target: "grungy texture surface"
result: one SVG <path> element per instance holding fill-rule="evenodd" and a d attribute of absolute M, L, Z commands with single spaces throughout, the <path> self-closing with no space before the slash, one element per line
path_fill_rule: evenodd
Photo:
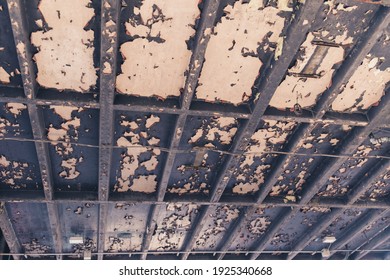
<path fill-rule="evenodd" d="M 163 99 L 169 96 L 180 96 L 180 89 L 184 86 L 185 76 L 185 72 L 188 66 L 191 55 L 191 51 L 187 49 L 186 41 L 190 39 L 195 33 L 193 26 L 200 13 L 197 0 L 183 0 L 179 1 L 165 0 L 143 0 L 140 8 L 134 8 L 134 18 L 131 18 L 126 24 L 126 32 L 135 39 L 125 43 L 120 48 L 124 62 L 121 68 L 122 74 L 118 74 L 116 87 L 119 93 L 148 97 L 152 96 Z"/>
<path fill-rule="evenodd" d="M 249 100 L 252 93 L 251 89 L 255 81 L 263 62 L 258 57 L 257 50 L 263 40 L 267 38 L 268 42 L 276 43 L 284 26 L 284 18 L 277 14 L 281 11 L 273 7 L 267 7 L 263 9 L 263 1 L 257 0 L 253 0 L 248 3 L 243 3 L 237 0 L 233 6 L 227 6 L 224 10 L 226 14 L 213 30 L 205 56 L 205 60 L 196 94 L 198 99 L 204 100 L 208 102 L 226 102 L 238 105 Z"/>
<path fill-rule="evenodd" d="M 190 138 L 189 143 L 198 146 L 203 146 L 209 148 L 215 148 L 216 143 L 223 145 L 230 145 L 237 131 L 237 126 L 238 124 L 236 118 L 226 117 L 214 117 L 209 123 L 205 121 L 202 123 L 201 127 L 197 129 L 194 135 Z"/>
<path fill-rule="evenodd" d="M 303 108 L 309 108 L 315 105 L 318 98 L 331 84 L 332 76 L 334 72 L 334 65 L 341 62 L 344 56 L 344 50 L 341 46 L 337 47 L 318 46 L 311 43 L 315 38 L 313 34 L 309 33 L 306 40 L 301 46 L 302 56 L 297 59 L 295 64 L 289 71 L 284 81 L 278 87 L 270 102 L 270 106 L 283 110 L 289 108 L 293 108 L 295 104 L 299 104 Z M 303 75 L 316 75 L 316 77 L 306 77 Z"/>
<path fill-rule="evenodd" d="M 76 117 L 72 117 L 72 112 L 80 112 L 84 109 L 76 107 L 56 106 L 49 106 L 57 115 L 61 117 L 63 121 L 59 127 L 50 126 L 47 134 L 48 140 L 52 141 L 51 144 L 55 146 L 55 150 L 58 155 L 62 157 L 62 161 L 61 166 L 62 170 L 59 174 L 59 176 L 65 179 L 69 180 L 76 179 L 80 174 L 80 172 L 76 170 L 78 164 L 83 161 L 83 157 L 75 158 L 72 154 L 74 150 L 71 143 L 71 140 L 77 140 L 79 131 L 78 130 L 80 126 L 80 118 Z"/>
<path fill-rule="evenodd" d="M 60 90 L 70 90 L 80 92 L 84 92 L 89 90 L 96 85 L 97 75 L 93 60 L 94 44 L 94 32 L 91 30 L 86 31 L 85 28 L 88 23 L 94 16 L 94 9 L 89 7 L 91 0 L 70 0 L 66 1 L 56 0 L 40 0 L 39 9 L 50 30 L 37 31 L 31 34 L 31 38 L 32 44 L 38 48 L 38 52 L 34 57 L 38 67 L 38 71 L 37 80 L 40 85 L 47 88 L 54 88 Z"/>
<path fill-rule="evenodd" d="M 268 121 L 260 128 L 259 128 L 251 138 L 251 145 L 249 145 L 237 171 L 236 170 L 237 175 L 235 178 L 235 183 L 232 190 L 233 193 L 242 195 L 257 192 L 264 182 L 266 172 L 271 168 L 271 164 L 267 164 L 268 157 L 263 154 L 263 152 L 268 152 L 282 145 L 286 142 L 287 138 L 296 125 L 294 122 Z"/>
<path fill-rule="evenodd" d="M 150 247 L 151 250 L 162 251 L 178 250 L 183 243 L 187 232 L 191 228 L 192 222 L 193 222 L 198 211 L 199 206 L 194 204 L 169 203 L 166 207 L 166 211 L 160 214 L 160 218 L 158 219 L 157 226 L 153 235 L 152 241 Z"/>
<path fill-rule="evenodd" d="M 158 157 L 161 153 L 161 149 L 152 149 L 140 146 L 140 141 L 146 141 L 147 145 L 152 146 L 160 144 L 160 139 L 152 137 L 148 134 L 148 129 L 160 122 L 160 118 L 154 115 L 150 115 L 143 119 L 138 119 L 134 121 L 121 120 L 120 124 L 127 129 L 117 141 L 117 145 L 120 147 L 128 147 L 122 155 L 120 170 L 115 182 L 114 191 L 121 192 L 133 191 L 136 192 L 152 193 L 156 191 L 157 185 L 157 175 L 153 174 L 158 164 L 159 164 Z"/>
<path fill-rule="evenodd" d="M 378 102 L 384 94 L 385 85 L 390 82 L 390 66 L 383 70 L 378 69 L 380 64 L 384 63 L 386 57 L 366 57 L 361 65 L 357 69 L 349 80 L 341 94 L 337 96 L 332 105 L 332 110 L 340 112 L 354 112 L 364 110 L 366 110 Z"/>

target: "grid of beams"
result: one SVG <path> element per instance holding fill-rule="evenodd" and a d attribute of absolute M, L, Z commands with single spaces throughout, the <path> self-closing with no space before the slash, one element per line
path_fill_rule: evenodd
<path fill-rule="evenodd" d="M 178 115 L 155 201 L 136 201 L 139 203 L 152 204 L 148 217 L 147 227 L 140 254 L 142 260 L 147 258 L 158 214 L 165 203 L 164 199 L 176 155 L 180 152 L 179 145 L 188 116 L 223 116 L 244 119 L 245 124 L 238 134 L 222 169 L 219 173 L 209 201 L 196 203 L 203 206 L 180 251 L 182 259 L 186 259 L 193 253 L 192 249 L 202 230 L 207 216 L 211 214 L 211 205 L 224 205 L 221 197 L 252 136 L 261 120 L 272 120 L 295 121 L 301 124 L 290 140 L 284 152 L 293 154 L 297 152 L 303 139 L 312 132 L 315 126 L 319 122 L 354 126 L 353 135 L 343 143 L 335 154 L 348 155 L 352 154 L 371 132 L 379 127 L 390 127 L 389 116 L 389 96 L 384 96 L 379 107 L 372 110 L 368 116 L 362 114 L 339 116 L 335 119 L 334 113 L 328 112 L 331 104 L 376 42 L 390 22 L 389 8 L 381 7 L 369 29 L 360 39 L 337 72 L 330 88 L 323 94 L 316 107 L 313 114 L 298 116 L 287 112 L 283 113 L 269 109 L 268 105 L 276 89 L 279 85 L 306 36 L 322 4 L 320 1 L 306 1 L 289 28 L 283 49 L 283 56 L 277 61 L 273 60 L 266 71 L 266 79 L 261 80 L 257 88 L 261 94 L 259 99 L 251 112 L 214 111 L 207 108 L 197 109 L 190 108 L 202 67 L 206 50 L 210 35 L 206 35 L 205 30 L 214 26 L 218 9 L 221 4 L 220 0 L 210 0 L 205 2 L 199 27 L 196 36 L 196 45 L 190 63 L 188 76 L 180 102 L 180 108 L 174 108 L 143 105 L 114 104 L 116 71 L 117 67 L 120 0 L 103 0 L 101 8 L 101 35 L 100 65 L 109 64 L 112 73 L 105 73 L 101 68 L 99 103 L 95 100 L 53 100 L 36 98 L 37 90 L 32 57 L 29 43 L 23 6 L 20 0 L 8 0 L 12 28 L 16 46 L 22 44 L 25 48 L 17 48 L 25 96 L 14 97 L 3 94 L 0 98 L 0 102 L 15 102 L 27 104 L 38 158 L 44 193 L 44 198 L 36 200 L 29 199 L 17 201 L 34 201 L 46 203 L 49 215 L 51 230 L 58 259 L 62 251 L 62 234 L 60 228 L 57 203 L 62 203 L 54 197 L 53 180 L 51 165 L 42 112 L 38 106 L 45 105 L 65 105 L 100 109 L 99 138 L 99 170 L 98 199 L 93 201 L 99 204 L 98 247 L 98 258 L 103 259 L 106 224 L 109 203 L 120 203 L 109 199 L 109 185 L 113 146 L 114 111 L 119 110 L 133 112 L 151 112 Z M 363 207 L 371 210 L 352 227 L 345 231 L 334 246 L 335 252 L 346 244 L 363 229 L 363 225 L 373 222 L 389 212 L 389 202 L 366 203 L 357 201 L 368 187 L 389 168 L 389 161 L 385 159 L 368 173 L 350 193 L 347 201 L 312 200 L 314 196 L 345 160 L 345 158 L 327 158 L 322 166 L 317 167 L 316 178 L 310 178 L 307 190 L 297 203 L 280 202 L 267 198 L 270 191 L 277 181 L 279 174 L 283 172 L 285 164 L 291 160 L 292 155 L 285 154 L 280 156 L 254 202 L 240 201 L 233 203 L 245 207 L 229 232 L 227 232 L 217 249 L 219 259 L 223 259 L 229 251 L 229 244 L 237 238 L 240 229 L 259 204 L 283 207 L 283 211 L 263 235 L 259 239 L 253 249 L 250 258 L 255 259 L 265 250 L 266 246 L 287 220 L 303 206 L 333 207 L 333 211 L 321 220 L 294 245 L 293 253 L 289 254 L 288 258 L 293 258 L 306 247 L 308 243 L 322 231 L 347 208 Z M 9 247 L 15 258 L 22 250 L 3 203 L 0 212 L 0 225 Z M 364 252 L 357 252 L 352 258 L 363 258 L 366 250 L 374 249 L 387 240 L 389 228 L 385 230 L 361 248 Z M 6 197 L 1 197 L 0 201 L 12 201 Z M 116 25 L 107 25 L 108 21 L 114 21 Z M 83 200 L 63 200 L 79 202 Z M 111 47 L 114 51 L 109 53 Z"/>

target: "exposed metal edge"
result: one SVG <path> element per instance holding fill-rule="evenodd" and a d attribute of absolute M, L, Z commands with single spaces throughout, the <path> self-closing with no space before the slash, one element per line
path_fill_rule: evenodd
<path fill-rule="evenodd" d="M 102 147 L 99 151 L 99 200 L 108 200 L 109 190 L 109 183 L 111 162 L 112 148 L 113 135 L 114 111 L 113 106 L 115 94 L 117 54 L 119 24 L 120 0 L 103 0 L 101 7 L 101 26 L 102 34 L 101 39 L 100 62 L 100 109 L 99 146 Z"/>
<path fill-rule="evenodd" d="M 210 205 L 211 206 L 221 206 L 229 204 L 239 207 L 271 207 L 291 208 L 314 207 L 335 208 L 350 209 L 361 208 L 368 209 L 385 209 L 390 208 L 390 200 L 366 201 L 360 201 L 353 204 L 345 204 L 343 199 L 314 198 L 311 202 L 304 204 L 296 203 L 292 202 L 288 202 L 269 200 L 268 199 L 260 205 L 254 202 L 238 201 L 229 201 L 231 202 L 223 201 L 215 202 L 197 201 L 196 204 L 204 206 Z M 45 203 L 52 202 L 56 204 L 69 203 L 89 203 L 113 205 L 120 203 L 124 204 L 129 203 L 136 205 L 140 204 L 149 205 L 165 205 L 168 203 L 177 203 L 182 204 L 194 202 L 193 200 L 186 200 L 164 201 L 160 202 L 148 200 L 118 200 L 102 201 L 91 199 L 57 199 L 53 201 L 48 201 L 43 198 L 41 199 L 31 198 L 16 198 L 2 195 L 0 198 L 0 202 L 25 203 L 23 202 L 38 203 Z"/>
<path fill-rule="evenodd" d="M 22 248 L 14 230 L 6 209 L 5 203 L 0 203 L 0 227 L 3 233 L 4 238 L 6 241 L 10 250 L 11 254 L 21 254 L 22 252 Z M 14 259 L 18 260 L 20 259 L 20 255 L 13 255 Z"/>

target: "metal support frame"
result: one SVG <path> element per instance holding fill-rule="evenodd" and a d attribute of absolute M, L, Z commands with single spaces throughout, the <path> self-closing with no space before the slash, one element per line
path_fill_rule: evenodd
<path fill-rule="evenodd" d="M 274 60 L 272 65 L 266 70 L 267 78 L 260 82 L 258 89 L 260 96 L 250 117 L 241 130 L 235 137 L 235 145 L 230 149 L 235 153 L 243 153 L 250 141 L 251 137 L 255 132 L 262 117 L 266 111 L 274 93 L 282 80 L 291 62 L 294 58 L 301 44 L 305 39 L 307 33 L 310 29 L 313 22 L 322 4 L 317 1 L 306 1 L 296 19 L 289 27 L 283 48 L 283 56 L 278 60 Z M 219 201 L 240 160 L 241 156 L 228 156 L 228 157 L 221 171 L 218 175 L 210 200 L 212 202 Z M 194 232 L 199 233 L 202 231 L 195 229 Z M 194 236 L 193 239 L 195 239 L 199 236 Z M 239 228 L 238 225 L 234 230 Z"/>
<path fill-rule="evenodd" d="M 363 128 L 355 128 L 352 132 L 349 138 L 346 138 L 339 150 L 340 153 L 347 154 L 353 153 L 368 136 L 369 134 L 379 126 L 382 120 L 387 118 L 390 112 L 390 108 L 388 104 L 389 97 L 382 99 L 382 103 L 376 115 L 368 126 Z M 300 202 L 304 204 L 308 203 L 325 184 L 330 177 L 334 174 L 345 161 L 345 159 L 339 159 L 334 158 L 327 160 L 312 173 L 316 174 L 315 178 L 310 177 L 307 183 L 310 186 L 303 194 Z M 264 250 L 270 240 L 279 230 L 282 225 L 286 222 L 288 218 L 296 213 L 297 209 L 291 210 L 287 210 L 281 215 L 281 219 L 277 222 L 271 225 L 268 230 L 260 240 L 258 244 L 255 248 L 255 251 L 260 251 Z M 302 238 L 296 247 L 298 248 L 306 246 L 307 240 L 311 238 L 310 233 L 307 233 L 307 238 Z M 261 254 L 257 253 L 250 258 L 255 259 Z M 323 222 L 325 227 L 326 222 Z M 269 231 L 273 234 L 268 234 Z M 315 235 L 313 231 L 312 235 Z"/>
<path fill-rule="evenodd" d="M 337 72 L 333 81 L 330 89 L 325 92 L 318 103 L 316 110 L 318 116 L 325 114 L 335 98 L 342 90 L 344 85 L 353 74 L 355 69 L 369 52 L 390 22 L 390 9 L 382 7 L 377 13 L 374 21 L 366 33 L 366 37 L 361 39 L 351 51 L 348 57 Z M 385 107 L 389 98 L 383 98 L 387 100 L 382 100 L 381 109 L 371 121 L 369 125 L 363 128 L 355 127 L 350 136 L 337 151 L 341 154 L 352 154 L 356 149 L 381 122 L 386 119 L 390 109 Z M 310 177 L 307 184 L 312 186 L 302 193 L 301 203 L 305 204 L 310 201 L 327 181 L 329 177 L 333 175 L 346 159 L 337 159 L 333 158 L 327 160 L 314 171 L 316 178 Z M 278 232 L 280 227 L 283 225 L 290 215 L 294 215 L 296 210 L 289 210 L 281 215 L 281 219 L 267 230 L 274 234 L 268 238 L 264 238 L 269 235 L 267 233 L 261 238 L 259 243 L 256 247 L 256 251 L 263 251 L 271 238 Z M 270 183 L 266 184 L 259 196 L 258 202 L 261 203 L 276 182 L 273 178 Z M 284 162 L 279 168 L 273 168 L 272 173 L 274 178 L 283 171 Z M 298 148 L 298 140 L 292 140 L 294 144 L 290 149 L 294 150 Z M 308 127 L 306 133 L 303 133 L 304 137 L 309 134 L 314 127 Z M 255 259 L 261 254 L 257 253 L 251 256 L 251 259 Z M 301 139 L 305 139 L 298 136 L 296 136 Z"/>
<path fill-rule="evenodd" d="M 3 234 L 3 236 L 7 243 L 10 250 L 11 254 L 13 254 L 13 258 L 18 260 L 20 257 L 19 255 L 15 255 L 22 253 L 22 248 L 20 243 L 16 235 L 9 217 L 6 208 L 5 203 L 0 203 L 0 227 Z"/>
<path fill-rule="evenodd" d="M 297 256 L 298 252 L 302 250 L 327 227 L 339 216 L 346 210 L 339 208 L 338 209 L 334 209 L 331 213 L 327 215 L 319 222 L 307 232 L 304 236 L 300 238 L 298 242 L 293 245 L 292 250 L 294 252 L 288 255 L 287 259 L 292 259 Z M 367 177 L 364 173 L 362 179 L 353 189 L 353 193 L 348 196 L 347 205 L 353 205 L 361 196 L 365 191 L 371 187 L 371 185 L 381 178 L 386 171 L 389 164 L 385 165 L 382 165 L 378 168 L 373 172 L 371 176 Z M 381 212 L 386 213 L 386 211 L 380 210 L 371 210 L 377 217 Z M 368 225 L 366 221 L 363 225 L 364 226 Z M 351 228 L 348 229 L 349 234 L 353 234 L 349 232 Z M 374 217 L 371 218 L 374 219 Z"/>
<path fill-rule="evenodd" d="M 373 238 L 368 241 L 362 246 L 353 254 L 351 255 L 350 259 L 354 259 L 357 260 L 361 259 L 365 256 L 371 252 L 369 251 L 375 249 L 378 247 L 389 240 L 390 234 L 390 226 L 386 228 L 380 233 Z"/>
<path fill-rule="evenodd" d="M 380 210 L 370 210 L 364 215 L 355 222 L 344 231 L 341 234 L 337 239 L 335 243 L 333 243 L 330 249 L 330 256 L 325 259 L 328 259 L 339 250 L 340 250 L 352 240 L 357 236 L 363 232 L 368 226 L 385 217 L 389 215 L 390 211 L 389 209 L 385 210 L 386 211 Z"/>
<path fill-rule="evenodd" d="M 294 121 L 302 124 L 289 141 L 285 151 L 295 153 L 300 147 L 300 143 L 315 127 L 318 122 L 355 126 L 351 138 L 346 140 L 338 151 L 343 154 L 351 154 L 370 132 L 377 127 L 389 111 L 382 102 L 378 115 L 370 121 L 364 116 L 351 116 L 335 120 L 327 119 L 329 107 L 360 63 L 371 49 L 390 22 L 389 8 L 381 7 L 369 29 L 352 50 L 334 77 L 331 88 L 323 94 L 312 116 L 296 116 L 286 113 L 276 113 L 269 110 L 268 105 L 311 26 L 322 3 L 314 0 L 307 0 L 300 11 L 296 20 L 290 25 L 283 49 L 283 56 L 266 70 L 267 78 L 260 81 L 259 88 L 260 97 L 252 113 L 213 111 L 206 108 L 190 109 L 196 86 L 203 64 L 206 50 L 210 35 L 205 35 L 205 30 L 214 26 L 217 10 L 220 5 L 221 0 L 206 0 L 200 23 L 196 36 L 196 47 L 192 56 L 180 108 L 174 108 L 140 105 L 114 104 L 118 48 L 119 19 L 121 0 L 103 0 L 101 8 L 100 95 L 99 102 L 50 100 L 37 98 L 38 88 L 35 76 L 26 18 L 21 0 L 7 0 L 23 83 L 25 97 L 0 96 L 0 102 L 17 102 L 27 104 L 36 147 L 45 198 L 37 201 L 46 203 L 56 252 L 60 257 L 62 252 L 62 235 L 59 222 L 58 207 L 59 200 L 53 201 L 54 194 L 53 181 L 48 144 L 41 141 L 46 139 L 46 135 L 42 112 L 38 106 L 51 105 L 87 106 L 100 109 L 99 148 L 99 171 L 98 200 L 99 204 L 98 247 L 98 258 L 103 259 L 106 222 L 109 204 L 109 190 L 115 110 L 164 113 L 174 114 L 178 116 L 158 190 L 157 201 L 145 202 L 152 204 L 148 219 L 146 231 L 142 246 L 141 259 L 146 259 L 160 210 L 164 203 L 164 198 L 181 138 L 188 116 L 228 116 L 246 120 L 243 127 L 236 136 L 235 142 L 217 179 L 209 201 L 205 203 L 184 243 L 180 251 L 182 259 L 187 259 L 205 223 L 205 218 L 209 215 L 213 205 L 222 205 L 221 197 L 251 138 L 261 120 L 275 120 Z M 373 179 L 380 175 L 388 162 L 371 173 L 354 188 L 349 195 L 347 205 L 337 201 L 327 202 L 319 200 L 313 204 L 309 203 L 313 197 L 346 159 L 336 158 L 327 159 L 322 167 L 317 167 L 318 173 L 315 179 L 309 178 L 311 186 L 298 203 L 288 203 L 276 202 L 267 198 L 269 192 L 276 182 L 279 175 L 284 170 L 283 166 L 292 159 L 293 155 L 281 155 L 272 170 L 254 203 L 238 202 L 233 204 L 248 206 L 240 215 L 225 235 L 218 247 L 220 252 L 219 258 L 223 258 L 228 251 L 230 243 L 237 237 L 240 228 L 258 205 L 275 205 L 286 208 L 256 244 L 252 258 L 257 258 L 282 225 L 303 206 L 337 207 L 306 234 L 299 243 L 295 245 L 298 249 L 320 232 L 346 208 L 359 207 L 372 208 L 366 218 L 368 222 L 376 218 L 376 214 L 388 212 L 380 210 L 389 207 L 389 202 L 368 204 L 357 201 Z M 7 231 L 4 235 L 13 254 L 21 253 L 21 247 L 7 215 L 5 207 L 1 203 L 0 214 L 0 226 Z M 336 245 L 340 247 L 358 233 L 360 227 L 356 226 L 349 231 L 345 231 Z M 1 197 L 0 201 L 12 201 L 6 197 Z M 111 72 L 106 72 L 106 65 L 110 66 Z M 382 5 L 386 5 L 387 1 L 380 1 Z M 112 20 L 117 24 L 106 24 Z M 114 52 L 106 52 L 112 48 Z M 362 2 L 375 2 L 360 0 Z M 380 126 L 390 127 L 386 124 Z"/>
<path fill-rule="evenodd" d="M 189 73 L 187 77 L 181 102 L 181 109 L 185 111 L 179 115 L 174 130 L 174 134 L 170 146 L 170 150 L 173 150 L 179 148 L 180 141 L 184 130 L 192 99 L 195 93 L 196 85 L 202 69 L 206 50 L 211 35 L 205 33 L 206 29 L 213 27 L 216 20 L 217 12 L 221 2 L 220 0 L 208 0 L 205 1 L 200 24 L 197 31 L 196 38 L 196 46 L 191 58 L 189 69 Z M 172 151 L 170 151 L 164 166 L 162 176 L 158 190 L 157 201 L 163 201 L 168 186 L 169 180 L 173 167 L 175 158 L 177 153 Z M 150 244 L 149 244 L 153 234 L 150 230 L 145 238 L 145 239 L 143 251 L 147 253 Z M 151 215 L 148 224 L 152 224 L 155 219 L 154 215 Z M 146 258 L 145 253 L 142 258 Z"/>
<path fill-rule="evenodd" d="M 116 73 L 118 46 L 119 20 L 121 0 L 104 0 L 101 4 L 101 35 L 100 64 L 100 98 L 99 149 L 99 171 L 98 196 L 100 201 L 107 201 L 109 196 L 110 186 L 110 178 L 112 155 L 112 147 L 114 131 L 114 109 L 113 107 L 115 95 Z M 108 211 L 107 205 L 100 204 L 99 211 L 98 242 L 98 260 L 103 258 L 106 222 Z M 111 22 L 117 23 L 112 25 Z"/>
<path fill-rule="evenodd" d="M 42 111 L 36 104 L 28 103 L 27 106 L 33 134 L 34 140 L 38 140 L 35 144 L 39 165 L 44 194 L 47 201 L 47 206 L 50 225 L 56 253 L 62 253 L 62 237 L 57 208 L 50 204 L 54 196 L 54 186 L 48 144 L 38 141 L 45 140 L 46 134 Z M 22 77 L 24 93 L 27 100 L 35 100 L 37 96 L 38 86 L 36 82 L 32 57 L 31 48 L 29 41 L 29 36 L 27 30 L 27 22 L 23 8 L 22 1 L 18 0 L 7 0 L 10 18 L 17 54 Z M 61 259 L 61 254 L 56 258 Z"/>

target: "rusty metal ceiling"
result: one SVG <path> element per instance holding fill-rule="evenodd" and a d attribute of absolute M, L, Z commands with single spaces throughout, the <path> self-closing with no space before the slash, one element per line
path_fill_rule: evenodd
<path fill-rule="evenodd" d="M 0 251 L 4 258 L 81 259 L 89 252 L 96 259 L 387 259 L 390 251 L 390 163 L 390 108 L 389 101 L 390 61 L 390 1 L 329 0 L 325 1 L 199 0 L 0 0 Z M 82 243 L 72 244 L 75 237 L 82 237 Z"/>

